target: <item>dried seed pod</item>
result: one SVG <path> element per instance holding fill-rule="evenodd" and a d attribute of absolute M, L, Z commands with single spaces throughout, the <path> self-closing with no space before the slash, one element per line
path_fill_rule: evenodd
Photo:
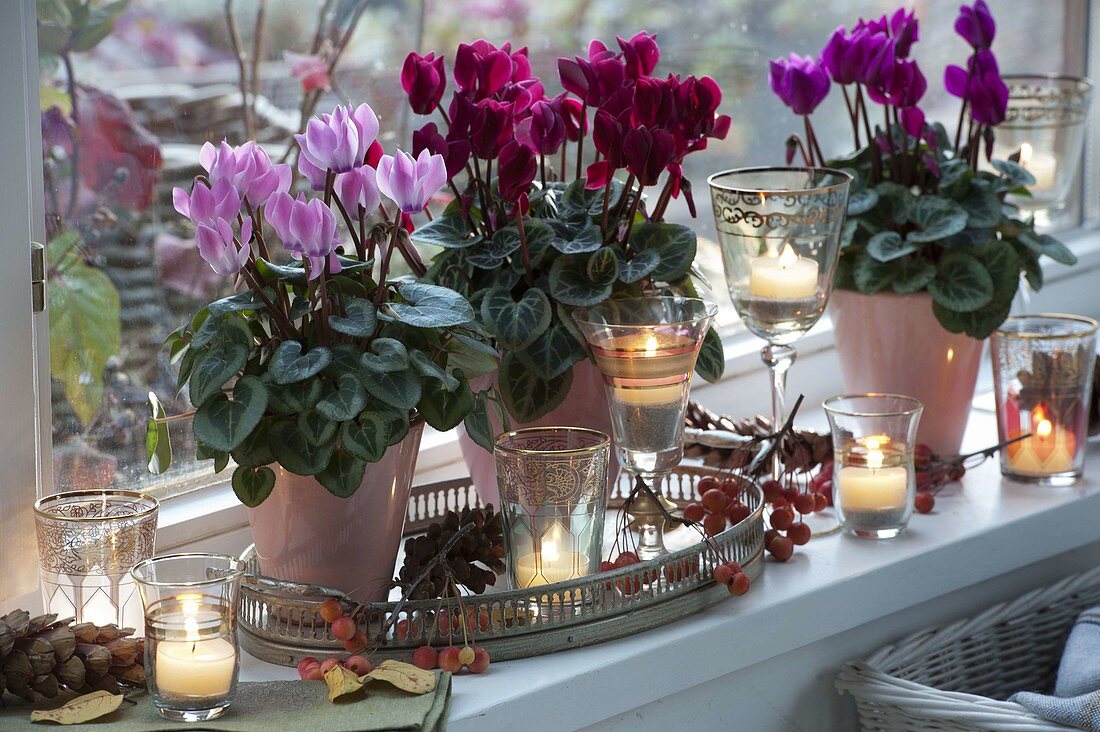
<path fill-rule="evenodd" d="M 55 666 L 54 673 L 57 677 L 60 683 L 70 689 L 79 690 L 86 684 L 86 674 L 84 664 L 79 657 L 74 655 Z"/>
<path fill-rule="evenodd" d="M 53 674 L 49 673 L 35 677 L 32 685 L 35 692 L 48 699 L 56 697 L 60 690 L 58 680 Z"/>
<path fill-rule="evenodd" d="M 88 644 L 95 643 L 99 633 L 98 627 L 89 622 L 81 622 L 73 625 L 71 629 L 79 642 Z"/>
<path fill-rule="evenodd" d="M 135 686 L 145 685 L 145 672 L 143 667 L 135 663 L 129 666 L 112 666 L 110 675 L 115 677 L 119 681 Z"/>
<path fill-rule="evenodd" d="M 32 670 L 32 675 L 37 676 L 49 673 L 55 663 L 55 656 L 53 648 L 49 641 L 39 636 L 18 639 L 15 643 L 15 649 L 24 653 L 30 663 Z"/>
<path fill-rule="evenodd" d="M 64 626 L 60 626 L 43 632 L 40 636 L 49 642 L 53 648 L 57 662 L 60 663 L 66 661 L 72 656 L 75 649 L 76 641 L 76 637 L 70 627 Z"/>
<path fill-rule="evenodd" d="M 9 627 L 14 637 L 21 637 L 26 635 L 30 621 L 29 613 L 23 610 L 16 610 L 5 615 L 2 619 Z"/>
<path fill-rule="evenodd" d="M 120 637 L 122 634 L 119 628 L 113 624 L 102 626 L 99 627 L 96 642 L 102 644 L 107 643 Z"/>
<path fill-rule="evenodd" d="M 92 691 L 106 691 L 112 694 L 120 694 L 122 691 L 116 678 L 110 675 L 106 675 L 90 684 Z"/>
<path fill-rule="evenodd" d="M 119 638 L 109 642 L 104 646 L 110 651 L 112 658 L 112 665 L 119 666 L 129 666 L 135 663 L 138 652 L 138 646 L 136 640 L 129 638 Z"/>
<path fill-rule="evenodd" d="M 6 656 L 11 650 L 14 644 L 14 635 L 11 628 L 7 623 L 0 619 L 0 658 Z"/>
<path fill-rule="evenodd" d="M 78 643 L 74 653 L 84 661 L 87 671 L 91 674 L 97 677 L 101 677 L 107 674 L 112 662 L 112 654 L 106 647 L 98 645 Z"/>

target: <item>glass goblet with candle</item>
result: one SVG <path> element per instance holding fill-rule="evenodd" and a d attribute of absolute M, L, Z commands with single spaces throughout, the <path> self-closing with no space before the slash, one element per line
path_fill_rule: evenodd
<path fill-rule="evenodd" d="M 244 570 L 243 562 L 231 556 L 212 554 L 177 554 L 148 559 L 135 565 L 131 571 L 140 591 L 145 611 L 145 669 L 148 688 L 158 712 L 167 719 L 178 721 L 208 721 L 222 716 L 231 703 L 236 691 L 239 663 L 236 610 L 240 583 Z"/>
<path fill-rule="evenodd" d="M 574 311 L 573 318 L 582 331 L 604 379 L 609 398 L 616 453 L 621 465 L 632 475 L 643 478 L 654 494 L 638 496 L 631 510 L 639 536 L 637 554 L 642 561 L 667 553 L 663 541 L 664 515 L 654 501 L 663 499 L 665 479 L 683 457 L 683 429 L 691 380 L 701 345 L 718 308 L 714 304 L 692 298 L 655 296 L 613 300 L 594 307 Z"/>
<path fill-rule="evenodd" d="M 834 501 L 842 525 L 858 537 L 882 539 L 895 537 L 906 527 L 914 506 L 916 479 L 913 459 L 917 428 L 923 405 L 914 398 L 893 394 L 868 393 L 834 397 L 823 402 L 831 427 L 834 449 Z"/>
<path fill-rule="evenodd" d="M 760 353 L 771 374 L 772 419 L 775 430 L 784 423 L 786 376 L 797 355 L 793 344 L 817 323 L 826 307 L 837 269 L 851 176 L 841 171 L 823 168 L 762 167 L 737 169 L 716 173 L 708 179 L 728 290 L 737 312 L 748 329 L 768 343 Z M 779 477 L 782 469 L 777 455 L 772 477 Z"/>

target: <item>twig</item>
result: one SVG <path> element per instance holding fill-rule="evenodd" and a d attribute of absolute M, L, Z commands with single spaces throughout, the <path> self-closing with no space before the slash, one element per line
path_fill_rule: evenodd
<path fill-rule="evenodd" d="M 425 564 L 417 576 L 403 593 L 401 598 L 395 605 L 388 620 L 383 626 L 381 632 L 383 636 L 394 623 L 400 612 L 408 601 L 411 595 L 420 584 L 428 577 L 435 566 L 445 559 L 450 550 L 470 531 L 474 528 L 475 524 L 471 522 L 460 527 L 452 537 L 448 540 L 434 557 Z"/>
<path fill-rule="evenodd" d="M 247 65 L 233 13 L 233 0 L 224 0 L 224 11 L 229 37 L 238 66 L 239 84 L 245 129 L 245 135 L 247 139 L 254 139 L 254 125 L 249 105 L 249 87 Z"/>

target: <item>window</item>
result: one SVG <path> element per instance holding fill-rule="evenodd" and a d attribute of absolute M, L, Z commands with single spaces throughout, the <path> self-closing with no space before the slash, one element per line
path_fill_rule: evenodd
<path fill-rule="evenodd" d="M 767 59 L 790 52 L 817 53 L 835 26 L 892 10 L 897 0 L 683 0 L 648 4 L 607 0 L 389 0 L 121 0 L 38 0 L 44 189 L 50 277 L 49 362 L 54 485 L 58 489 L 112 484 L 143 487 L 165 496 L 207 483 L 210 473 L 186 459 L 194 450 L 185 420 L 173 425 L 176 465 L 168 476 L 154 479 L 145 468 L 144 435 L 147 391 L 156 392 L 172 414 L 188 410 L 186 396 L 176 397 L 175 373 L 160 345 L 166 335 L 223 286 L 196 254 L 188 226 L 172 209 L 171 190 L 196 175 L 199 146 L 206 140 L 241 142 L 249 131 L 272 149 L 288 150 L 302 110 L 327 111 L 344 99 L 370 101 L 382 119 L 386 145 L 407 144 L 413 124 L 397 79 L 400 65 L 408 49 L 443 51 L 450 59 L 458 42 L 480 36 L 530 47 L 538 72 L 553 86 L 556 56 L 579 52 L 592 36 L 607 39 L 642 28 L 659 33 L 667 71 L 714 75 L 726 90 L 723 109 L 735 122 L 729 138 L 688 161 L 701 217 L 694 223 L 704 243 L 699 263 L 714 286 L 723 324 L 733 332 L 737 320 L 725 294 L 704 182 L 707 174 L 725 167 L 782 160 L 784 140 L 797 125 L 766 88 Z M 1082 0 L 1037 3 L 1030 0 L 990 0 L 999 21 L 997 47 L 1003 71 L 1084 71 L 1086 3 Z M 942 94 L 942 66 L 963 59 L 966 50 L 951 28 L 960 0 L 917 0 L 922 38 L 918 55 L 931 82 L 931 117 L 951 120 L 958 106 Z M 818 131 L 829 152 L 842 153 L 849 144 L 843 105 L 835 95 L 819 113 Z M 330 91 L 312 91 L 323 73 L 295 54 L 339 57 Z M 681 198 L 671 217 L 686 224 L 691 219 Z M 1100 191 L 1089 185 L 1085 200 L 1100 201 Z M 242 72 L 248 80 L 245 106 L 239 89 Z"/>

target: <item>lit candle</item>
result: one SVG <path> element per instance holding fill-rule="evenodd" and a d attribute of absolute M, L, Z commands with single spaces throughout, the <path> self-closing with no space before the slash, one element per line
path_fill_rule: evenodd
<path fill-rule="evenodd" d="M 1006 446 L 1007 462 L 1014 472 L 1023 474 L 1041 476 L 1070 472 L 1075 469 L 1074 462 L 1076 451 L 1076 438 L 1072 430 L 1068 430 L 1052 422 L 1047 416 L 1044 406 L 1039 403 L 1032 412 L 1030 418 L 1032 436 Z M 1028 433 L 1026 430 L 1015 430 L 1010 435 L 1010 440 Z"/>
<path fill-rule="evenodd" d="M 182 611 L 177 618 L 168 617 L 161 621 L 170 624 L 177 620 L 181 623 L 186 635 L 183 640 L 158 640 L 155 661 L 155 681 L 160 692 L 167 696 L 191 699 L 226 696 L 230 692 L 236 663 L 236 651 L 233 645 L 223 638 L 200 639 L 200 621 L 211 621 L 220 622 L 220 615 L 214 611 L 200 613 L 201 598 L 197 596 L 180 596 Z"/>
<path fill-rule="evenodd" d="M 679 403 L 690 380 L 701 341 L 679 334 L 646 330 L 641 332 L 609 338 L 594 346 L 592 350 L 599 368 L 617 400 L 635 405 L 653 405 Z"/>
<path fill-rule="evenodd" d="M 867 449 L 865 466 L 846 465 L 839 470 L 836 477 L 839 498 L 842 510 L 846 512 L 897 509 L 905 506 L 908 499 L 908 471 L 904 466 L 883 467 L 884 455 L 881 449 L 883 440 L 876 438 L 868 438 L 863 442 Z"/>
<path fill-rule="evenodd" d="M 753 297 L 764 299 L 804 299 L 816 296 L 819 267 L 815 260 L 797 255 L 789 245 L 784 246 L 779 256 L 764 256 L 751 259 L 750 266 L 749 295 Z"/>
<path fill-rule="evenodd" d="M 1053 155 L 1039 151 L 1034 151 L 1031 143 L 1023 142 L 1020 147 L 1019 154 L 1019 164 L 1029 172 L 1035 179 L 1035 183 L 1030 188 L 1033 193 L 1042 193 L 1055 190 L 1057 179 L 1057 160 Z"/>
<path fill-rule="evenodd" d="M 543 540 L 540 551 L 523 555 L 518 558 L 516 566 L 516 578 L 518 585 L 522 588 L 545 584 L 550 584 L 583 576 L 589 574 L 589 561 L 587 557 L 577 553 L 559 550 L 557 540 Z"/>

